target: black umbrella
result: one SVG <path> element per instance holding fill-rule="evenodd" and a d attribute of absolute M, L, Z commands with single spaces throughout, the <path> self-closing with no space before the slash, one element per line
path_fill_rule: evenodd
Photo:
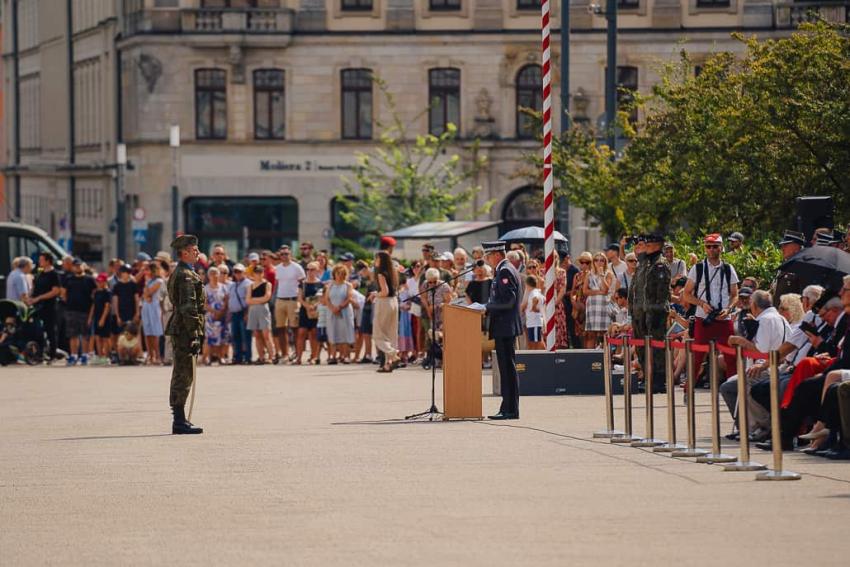
<path fill-rule="evenodd" d="M 815 246 L 809 248 L 805 248 L 782 264 L 779 269 L 780 272 L 797 274 L 804 285 L 811 285 L 816 284 L 828 289 L 836 289 L 841 286 L 843 276 L 850 274 L 850 254 L 837 248 L 822 246 Z"/>

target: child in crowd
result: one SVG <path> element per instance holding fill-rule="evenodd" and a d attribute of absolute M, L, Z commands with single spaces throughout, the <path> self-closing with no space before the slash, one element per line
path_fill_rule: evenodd
<path fill-rule="evenodd" d="M 96 364 L 105 364 L 108 360 L 111 350 L 112 325 L 111 310 L 111 299 L 112 295 L 108 288 L 108 274 L 104 273 L 100 273 L 96 278 L 96 289 L 94 293 L 94 305 L 93 316 L 94 334 L 97 358 L 93 362 Z"/>
<path fill-rule="evenodd" d="M 117 342 L 117 348 L 119 365 L 137 365 L 142 355 L 142 351 L 140 339 L 138 335 L 138 328 L 136 324 L 132 322 L 125 323 L 123 332 L 119 336 Z"/>
<path fill-rule="evenodd" d="M 407 300 L 410 298 L 411 294 L 407 284 L 408 280 L 406 274 L 402 273 L 399 276 L 399 291 L 398 295 L 399 309 L 398 342 L 397 347 L 399 351 L 401 364 L 405 367 L 408 362 L 408 358 L 411 353 L 415 358 L 415 345 L 413 335 L 412 319 L 410 311 L 411 307 L 411 302 Z"/>
<path fill-rule="evenodd" d="M 613 300 L 608 307 L 608 314 L 610 321 L 609 334 L 613 336 L 631 331 L 631 321 L 628 308 L 628 291 L 626 287 L 621 287 L 614 292 Z"/>
<path fill-rule="evenodd" d="M 328 336 L 327 332 L 328 312 L 328 308 L 324 301 L 323 301 L 325 289 L 322 288 L 316 291 L 316 296 L 318 300 L 317 307 L 318 318 L 317 319 L 317 333 L 318 349 L 315 355 L 315 364 L 320 364 L 321 353 L 323 349 L 327 350 Z"/>
<path fill-rule="evenodd" d="M 543 350 L 545 347 L 542 336 L 542 332 L 544 324 L 543 310 L 544 302 L 544 297 L 539 288 L 539 282 L 536 276 L 530 275 L 525 278 L 526 290 L 524 303 L 525 318 L 527 330 L 527 345 L 529 350 Z"/>
<path fill-rule="evenodd" d="M 113 329 L 113 347 L 116 351 L 119 337 L 128 322 L 138 323 L 139 319 L 138 285 L 131 277 L 131 267 L 125 264 L 118 267 L 118 280 L 112 288 L 112 304 L 111 312 L 114 324 Z"/>

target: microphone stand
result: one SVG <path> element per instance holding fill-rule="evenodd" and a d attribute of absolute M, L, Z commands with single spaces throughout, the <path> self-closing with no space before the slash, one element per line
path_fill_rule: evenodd
<path fill-rule="evenodd" d="M 435 394 L 436 372 L 436 310 L 434 310 L 433 316 L 431 322 L 431 343 L 429 347 L 429 356 L 431 364 L 431 376 L 432 380 L 431 397 L 431 405 L 427 411 L 405 416 L 405 420 L 419 420 L 424 419 L 428 421 L 434 421 L 445 414 L 437 409 Z M 436 285 L 429 286 L 424 290 L 405 300 L 406 302 L 410 302 L 414 299 L 421 296 L 426 293 L 430 293 L 430 298 L 432 310 L 435 306 L 436 291 L 443 283 L 447 284 L 473 271 L 478 266 L 477 262 L 470 268 L 462 272 L 451 278 L 446 282 L 441 282 Z"/>

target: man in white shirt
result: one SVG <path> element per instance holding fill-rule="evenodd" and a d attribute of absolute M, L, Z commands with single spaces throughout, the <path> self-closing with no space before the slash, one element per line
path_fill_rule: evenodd
<path fill-rule="evenodd" d="M 662 252 L 670 267 L 671 273 L 671 284 L 680 278 L 685 277 L 687 272 L 684 260 L 675 257 L 675 250 L 672 243 L 667 242 L 664 246 Z"/>
<path fill-rule="evenodd" d="M 627 267 L 626 262 L 622 261 L 620 257 L 621 251 L 620 243 L 610 243 L 604 252 L 609 262 L 611 269 L 618 280 L 625 271 L 626 273 Z"/>
<path fill-rule="evenodd" d="M 275 316 L 275 336 L 281 349 L 281 355 L 284 362 L 288 360 L 288 349 L 289 345 L 288 328 L 298 329 L 299 311 L 298 296 L 300 283 L 307 277 L 301 265 L 292 261 L 291 250 L 287 247 L 281 247 L 279 254 L 280 263 L 275 268 L 276 287 L 274 312 Z"/>
<path fill-rule="evenodd" d="M 26 257 L 18 257 L 13 262 L 14 269 L 9 273 L 6 284 L 6 298 L 10 300 L 26 302 L 27 298 L 31 295 L 31 284 L 29 275 L 32 270 L 32 261 Z"/>
<path fill-rule="evenodd" d="M 712 339 L 726 346 L 729 337 L 734 334 L 734 323 L 729 315 L 738 300 L 738 290 L 739 278 L 733 266 L 721 260 L 723 243 L 721 234 L 708 234 L 704 239 L 706 259 L 694 265 L 689 272 L 683 294 L 686 301 L 697 307 L 694 324 L 694 344 L 708 345 Z M 724 355 L 727 376 L 735 372 L 735 357 L 731 355 Z M 695 353 L 694 358 L 695 369 L 698 371 L 705 357 L 705 353 Z"/>
<path fill-rule="evenodd" d="M 770 293 L 763 290 L 756 290 L 750 300 L 750 308 L 759 326 L 753 341 L 737 335 L 728 338 L 729 346 L 740 346 L 746 351 L 756 351 L 764 355 L 764 358 L 753 364 L 746 370 L 746 378 L 749 388 L 756 382 L 768 377 L 769 365 L 767 359 L 771 351 L 778 351 L 791 335 L 791 330 L 788 323 L 773 306 Z M 767 438 L 769 431 L 769 414 L 761 405 L 753 403 L 750 397 L 748 407 L 751 416 L 750 431 L 753 435 L 754 440 L 760 441 Z M 734 416 L 737 403 L 738 375 L 728 379 L 719 389 L 730 411 Z"/>

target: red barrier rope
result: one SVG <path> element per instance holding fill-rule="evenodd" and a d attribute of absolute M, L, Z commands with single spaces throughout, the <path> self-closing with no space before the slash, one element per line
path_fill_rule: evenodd
<path fill-rule="evenodd" d="M 637 339 L 633 338 L 629 340 L 629 344 L 633 347 L 644 347 L 645 345 L 645 340 L 643 339 Z"/>
<path fill-rule="evenodd" d="M 706 354 L 710 352 L 710 348 L 709 345 L 691 343 L 691 351 L 697 353 L 702 353 Z"/>
<path fill-rule="evenodd" d="M 685 348 L 685 343 L 682 341 L 671 341 L 671 348 L 680 350 L 684 350 Z"/>
<path fill-rule="evenodd" d="M 768 358 L 768 354 L 756 351 L 744 350 L 742 352 L 742 356 L 749 359 L 754 360 L 764 360 Z M 718 352 L 728 355 L 734 356 L 737 354 L 737 350 L 733 347 L 726 346 L 718 343 L 717 348 Z"/>
<path fill-rule="evenodd" d="M 625 338 L 621 338 L 617 339 L 609 337 L 608 339 L 608 343 L 609 345 L 618 346 L 622 346 Z"/>
<path fill-rule="evenodd" d="M 618 338 L 608 337 L 608 344 L 612 346 L 623 346 L 626 342 L 633 347 L 644 347 L 646 343 L 646 339 L 638 339 L 625 336 Z M 768 354 L 750 350 L 744 350 L 742 353 L 743 357 L 752 360 L 764 360 L 768 358 Z M 718 353 L 726 355 L 736 356 L 738 351 L 734 348 L 717 342 L 716 346 Z M 696 344 L 692 343 L 691 348 L 692 352 L 706 354 L 710 352 L 710 346 L 703 344 Z M 671 341 L 670 346 L 672 349 L 683 350 L 687 347 L 685 341 Z M 665 341 L 659 340 L 650 340 L 650 347 L 657 349 L 664 349 L 666 345 Z"/>
<path fill-rule="evenodd" d="M 659 340 L 651 340 L 650 343 L 651 347 L 654 348 L 658 349 L 662 349 L 666 347 L 666 345 L 665 341 Z"/>

